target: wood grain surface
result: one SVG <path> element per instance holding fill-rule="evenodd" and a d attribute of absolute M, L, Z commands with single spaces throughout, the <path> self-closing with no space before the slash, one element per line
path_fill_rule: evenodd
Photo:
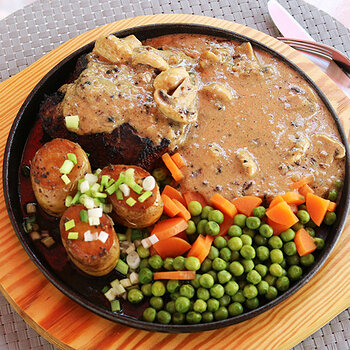
<path fill-rule="evenodd" d="M 36 331 L 57 347 L 64 349 L 104 350 L 113 349 L 236 349 L 289 349 L 310 335 L 345 309 L 350 306 L 350 234 L 349 219 L 337 246 L 322 268 L 309 283 L 281 304 L 251 320 L 219 330 L 193 334 L 170 334 L 146 332 L 113 323 L 94 314 L 75 303 L 60 292 L 46 279 L 30 259 L 19 242 L 12 228 L 6 211 L 2 187 L 0 193 L 0 290 L 15 309 Z M 334 83 L 312 63 L 302 55 L 275 39 L 254 29 L 230 22 L 201 16 L 183 15 L 158 15 L 133 18 L 106 25 L 83 34 L 63 44 L 15 76 L 0 84 L 0 141 L 1 165 L 7 137 L 11 124 L 24 100 L 36 84 L 49 70 L 70 53 L 101 35 L 106 34 L 130 27 L 154 23 L 197 23 L 215 26 L 234 31 L 255 39 L 273 48 L 293 61 L 313 79 L 329 99 L 342 121 L 348 135 L 350 128 L 350 101 Z"/>

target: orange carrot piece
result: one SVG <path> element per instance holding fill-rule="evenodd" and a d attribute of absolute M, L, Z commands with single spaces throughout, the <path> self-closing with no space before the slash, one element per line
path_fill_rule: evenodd
<path fill-rule="evenodd" d="M 186 230 L 188 226 L 188 224 L 183 218 L 179 217 L 173 217 L 175 218 L 166 219 L 158 222 L 154 227 L 151 233 L 152 235 L 155 234 L 159 240 L 161 240 L 169 238 L 176 235 L 182 231 Z"/>
<path fill-rule="evenodd" d="M 191 245 L 186 241 L 178 237 L 170 237 L 170 238 L 163 240 L 159 241 L 153 245 L 154 248 L 158 254 L 159 255 L 164 259 L 167 257 L 171 257 L 174 258 L 183 254 L 191 248 Z"/>
<path fill-rule="evenodd" d="M 172 199 L 176 199 L 184 205 L 186 205 L 186 203 L 182 195 L 179 191 L 172 187 L 168 185 L 166 185 L 162 193 L 163 194 L 167 195 L 168 197 Z"/>
<path fill-rule="evenodd" d="M 232 218 L 233 217 L 237 214 L 237 209 L 235 205 L 226 199 L 221 195 L 217 193 L 211 197 L 211 201 L 212 205 L 221 211 L 228 216 Z"/>
<path fill-rule="evenodd" d="M 317 249 L 316 245 L 314 241 L 314 238 L 310 236 L 310 235 L 303 227 L 296 232 L 294 240 L 298 253 L 301 256 L 307 255 L 307 254 L 311 253 Z"/>
<path fill-rule="evenodd" d="M 296 204 L 289 204 L 290 207 L 293 213 L 296 214 L 298 211 L 298 205 Z"/>
<path fill-rule="evenodd" d="M 207 203 L 205 199 L 200 193 L 196 192 L 188 192 L 183 195 L 183 196 L 186 203 L 187 208 L 189 204 L 192 201 L 197 201 L 203 206 L 201 207 L 207 206 Z"/>
<path fill-rule="evenodd" d="M 191 219 L 191 215 L 189 211 L 187 209 L 182 203 L 175 199 L 173 199 L 174 204 L 176 205 L 179 210 L 178 216 L 179 216 L 186 220 L 187 221 Z"/>
<path fill-rule="evenodd" d="M 298 189 L 299 192 L 302 196 L 306 197 L 308 193 L 314 193 L 314 190 L 307 184 L 304 185 Z"/>
<path fill-rule="evenodd" d="M 163 205 L 163 210 L 169 217 L 173 217 L 179 214 L 180 210 L 176 203 L 166 195 L 164 194 L 161 195 L 161 196 L 164 206 Z"/>
<path fill-rule="evenodd" d="M 266 211 L 266 215 L 273 221 L 280 224 L 286 225 L 286 226 L 290 227 L 299 221 L 298 217 L 294 214 L 289 206 L 286 202 L 282 202 L 278 204 L 277 204 L 271 208 L 270 208 Z"/>
<path fill-rule="evenodd" d="M 168 153 L 166 153 L 162 155 L 162 159 L 164 163 L 170 172 L 175 181 L 177 182 L 181 181 L 184 177 L 184 176 L 181 171 L 177 166 Z"/>
<path fill-rule="evenodd" d="M 288 192 L 283 195 L 282 194 L 282 198 L 286 201 L 286 203 L 290 204 L 294 204 L 299 205 L 305 203 L 305 197 L 300 194 L 297 192 Z"/>
<path fill-rule="evenodd" d="M 289 226 L 288 226 L 281 224 L 277 223 L 273 221 L 268 218 L 267 219 L 267 223 L 272 227 L 274 235 L 278 235 L 287 230 L 288 228 L 289 230 Z"/>
<path fill-rule="evenodd" d="M 258 197 L 254 196 L 243 196 L 236 198 L 233 202 L 233 203 L 236 207 L 238 211 L 239 212 L 247 216 L 251 216 L 254 209 L 255 208 L 259 206 L 262 202 L 262 199 Z"/>
<path fill-rule="evenodd" d="M 173 154 L 171 157 L 172 159 L 179 169 L 180 169 L 185 166 L 186 166 L 186 163 L 182 156 L 177 152 L 178 153 Z"/>
<path fill-rule="evenodd" d="M 192 256 L 196 257 L 200 260 L 201 264 L 208 255 L 214 238 L 214 237 L 207 235 L 204 237 L 203 235 L 199 235 L 195 242 L 192 245 L 192 249 L 188 252 L 187 256 Z"/>
<path fill-rule="evenodd" d="M 220 230 L 218 235 L 221 236 L 222 236 L 226 235 L 230 227 L 230 226 L 234 224 L 234 218 L 232 218 L 224 214 L 224 220 L 220 226 Z"/>
<path fill-rule="evenodd" d="M 306 206 L 307 210 L 310 215 L 311 218 L 316 225 L 319 226 L 321 225 L 328 208 L 330 201 L 322 198 L 318 196 L 311 193 L 308 193 L 306 199 Z"/>
<path fill-rule="evenodd" d="M 331 200 L 327 209 L 327 211 L 334 212 L 336 208 L 336 204 L 335 202 L 331 202 Z"/>
<path fill-rule="evenodd" d="M 196 273 L 195 271 L 165 271 L 163 272 L 154 272 L 153 275 L 153 279 L 156 280 L 162 279 L 171 280 L 191 280 L 195 279 Z"/>
<path fill-rule="evenodd" d="M 306 184 L 308 184 L 312 182 L 313 180 L 312 176 L 308 176 L 308 177 L 303 178 L 298 181 L 294 182 L 288 186 L 292 189 L 298 189 Z"/>
<path fill-rule="evenodd" d="M 282 202 L 285 202 L 281 195 L 277 195 L 270 203 L 269 208 L 271 208 L 276 205 Z"/>

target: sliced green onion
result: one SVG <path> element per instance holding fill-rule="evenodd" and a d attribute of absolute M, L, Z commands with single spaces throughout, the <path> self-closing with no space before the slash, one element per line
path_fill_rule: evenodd
<path fill-rule="evenodd" d="M 82 178 L 78 180 L 78 190 L 80 190 L 81 183 L 85 181 L 85 180 L 86 179 Z"/>
<path fill-rule="evenodd" d="M 73 239 L 78 239 L 79 235 L 79 233 L 77 232 L 69 232 L 68 235 L 68 239 L 70 239 L 75 240 Z"/>
<path fill-rule="evenodd" d="M 110 302 L 111 306 L 111 310 L 112 312 L 116 312 L 121 311 L 120 301 L 116 299 L 117 300 L 113 300 Z"/>
<path fill-rule="evenodd" d="M 108 175 L 102 175 L 101 180 L 101 186 L 107 186 L 108 182 L 110 178 L 110 176 Z"/>
<path fill-rule="evenodd" d="M 122 274 L 125 275 L 127 274 L 129 267 L 125 262 L 120 259 L 119 259 L 115 269 Z"/>
<path fill-rule="evenodd" d="M 102 170 L 99 168 L 97 170 L 96 168 L 94 175 L 97 176 L 101 173 Z"/>
<path fill-rule="evenodd" d="M 67 154 L 68 160 L 71 160 L 74 164 L 75 166 L 77 163 L 77 158 L 75 154 L 73 153 L 69 153 Z"/>
<path fill-rule="evenodd" d="M 110 288 L 109 286 L 105 286 L 101 291 L 101 293 L 105 294 Z"/>
<path fill-rule="evenodd" d="M 69 195 L 65 198 L 65 205 L 66 207 L 70 207 L 70 206 L 72 203 L 73 197 Z"/>
<path fill-rule="evenodd" d="M 67 129 L 73 129 L 75 130 L 79 128 L 79 117 L 78 115 L 75 115 L 71 116 L 66 116 L 65 119 L 65 124 Z"/>
<path fill-rule="evenodd" d="M 137 202 L 136 200 L 131 197 L 130 197 L 126 200 L 126 204 L 130 206 L 130 207 L 134 206 Z"/>
<path fill-rule="evenodd" d="M 66 184 L 66 185 L 70 183 L 71 181 L 66 174 L 65 174 L 61 176 L 62 181 Z"/>
<path fill-rule="evenodd" d="M 132 190 L 138 194 L 141 194 L 143 190 L 143 188 L 139 185 L 136 183 L 133 184 L 129 186 Z"/>
<path fill-rule="evenodd" d="M 117 200 L 123 200 L 124 199 L 123 194 L 121 191 L 121 190 L 118 189 L 116 193 Z"/>
<path fill-rule="evenodd" d="M 107 188 L 105 190 L 106 193 L 110 195 L 112 195 L 115 191 L 116 193 L 117 187 L 115 183 L 113 184 Z"/>
<path fill-rule="evenodd" d="M 91 156 L 90 155 L 90 153 L 86 152 L 85 152 L 87 157 Z"/>
<path fill-rule="evenodd" d="M 65 229 L 66 231 L 70 230 L 70 229 L 75 227 L 75 223 L 74 219 L 71 219 L 71 220 L 65 223 Z"/>
<path fill-rule="evenodd" d="M 78 191 L 73 198 L 71 204 L 76 204 L 78 202 L 81 195 L 80 191 Z"/>
<path fill-rule="evenodd" d="M 110 179 L 106 186 L 107 187 L 109 187 L 116 182 L 115 181 L 114 179 Z"/>
<path fill-rule="evenodd" d="M 60 169 L 59 168 L 60 173 L 65 174 L 69 174 L 73 168 L 74 167 L 74 163 L 71 161 L 72 160 L 66 159 Z"/>
<path fill-rule="evenodd" d="M 119 233 L 117 234 L 119 241 L 126 241 L 127 239 L 126 234 Z"/>
<path fill-rule="evenodd" d="M 147 191 L 145 192 L 140 196 L 138 197 L 138 201 L 142 203 L 148 199 L 148 198 L 152 196 L 153 193 L 151 191 Z"/>
<path fill-rule="evenodd" d="M 92 185 L 90 189 L 91 189 L 92 192 L 98 192 L 100 187 L 101 186 L 97 183 L 96 183 Z"/>
<path fill-rule="evenodd" d="M 83 208 L 80 212 L 80 218 L 81 222 L 89 223 L 88 222 L 88 212 L 84 209 Z"/>
<path fill-rule="evenodd" d="M 116 184 L 117 188 L 119 188 L 119 187 L 123 182 L 124 184 L 125 178 L 125 177 L 124 173 L 120 173 L 118 179 L 115 184 Z"/>
<path fill-rule="evenodd" d="M 111 213 L 113 209 L 113 208 L 112 204 L 102 204 L 103 212 L 106 213 Z"/>
<path fill-rule="evenodd" d="M 105 193 L 98 192 L 92 191 L 92 193 L 93 197 L 98 198 L 107 198 L 107 194 Z"/>

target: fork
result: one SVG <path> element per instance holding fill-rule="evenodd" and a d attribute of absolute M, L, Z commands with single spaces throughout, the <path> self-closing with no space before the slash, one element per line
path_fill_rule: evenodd
<path fill-rule="evenodd" d="M 304 40 L 296 39 L 281 37 L 276 37 L 281 41 L 297 49 L 319 55 L 334 61 L 340 65 L 348 72 L 350 72 L 350 59 L 343 54 L 343 53 L 336 49 L 330 46 L 320 43 L 313 41 Z"/>

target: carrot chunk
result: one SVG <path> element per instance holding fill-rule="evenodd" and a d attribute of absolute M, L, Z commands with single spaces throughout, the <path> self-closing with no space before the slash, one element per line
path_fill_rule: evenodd
<path fill-rule="evenodd" d="M 205 199 L 200 193 L 196 192 L 188 192 L 183 195 L 183 196 L 186 203 L 187 208 L 189 204 L 192 201 L 197 201 L 203 206 L 201 207 L 207 206 L 207 203 Z"/>
<path fill-rule="evenodd" d="M 167 257 L 171 257 L 173 258 L 179 256 L 183 254 L 191 248 L 191 245 L 186 241 L 185 240 L 178 237 L 170 237 L 170 238 L 163 240 L 161 240 L 154 244 L 153 246 L 157 253 L 164 259 Z"/>
<path fill-rule="evenodd" d="M 299 221 L 299 220 L 286 202 L 282 202 L 278 204 L 277 204 L 271 208 L 270 208 L 266 211 L 266 215 L 273 221 L 277 223 L 285 225 L 289 227 L 290 227 Z"/>
<path fill-rule="evenodd" d="M 336 208 L 336 204 L 335 202 L 331 202 L 331 200 L 327 209 L 327 211 L 334 212 Z"/>
<path fill-rule="evenodd" d="M 163 205 L 163 210 L 169 217 L 173 217 L 179 214 L 180 210 L 176 203 L 166 195 L 164 194 L 161 195 L 161 196 L 164 206 Z"/>
<path fill-rule="evenodd" d="M 262 202 L 262 199 L 258 197 L 254 196 L 243 196 L 236 198 L 233 202 L 233 203 L 236 207 L 238 211 L 239 212 L 247 216 L 251 216 L 253 212 L 254 208 L 258 207 Z"/>
<path fill-rule="evenodd" d="M 277 195 L 270 203 L 269 208 L 271 208 L 276 205 L 282 202 L 285 202 L 281 195 Z"/>
<path fill-rule="evenodd" d="M 306 184 L 308 184 L 312 182 L 313 181 L 313 177 L 311 176 L 307 176 L 307 177 L 300 179 L 300 180 L 293 183 L 288 186 L 292 189 L 298 189 Z"/>
<path fill-rule="evenodd" d="M 230 227 L 230 226 L 234 224 L 234 218 L 232 218 L 224 214 L 224 220 L 220 226 L 220 230 L 218 235 L 220 236 L 224 236 L 228 231 Z"/>
<path fill-rule="evenodd" d="M 190 213 L 184 205 L 177 200 L 175 199 L 173 199 L 174 204 L 178 207 L 179 211 L 178 215 L 187 221 L 191 219 L 191 215 Z"/>
<path fill-rule="evenodd" d="M 298 189 L 299 193 L 303 196 L 306 197 L 308 193 L 314 193 L 313 189 L 307 184 L 304 185 Z"/>
<path fill-rule="evenodd" d="M 162 159 L 164 163 L 170 172 L 175 181 L 177 182 L 181 181 L 184 177 L 184 176 L 181 171 L 172 159 L 168 153 L 166 153 L 162 155 Z"/>
<path fill-rule="evenodd" d="M 297 192 L 288 192 L 281 196 L 288 204 L 294 204 L 299 205 L 304 203 L 306 198 Z"/>
<path fill-rule="evenodd" d="M 311 193 L 308 193 L 306 199 L 306 206 L 307 210 L 310 215 L 311 218 L 316 225 L 319 226 L 321 225 L 328 208 L 330 201 L 322 198 L 318 196 Z"/>
<path fill-rule="evenodd" d="M 151 233 L 151 235 L 155 234 L 159 240 L 161 240 L 169 238 L 176 235 L 182 231 L 186 230 L 188 226 L 187 221 L 180 217 L 173 217 L 175 218 L 166 219 L 158 222 L 154 227 Z"/>
<path fill-rule="evenodd" d="M 267 219 L 267 223 L 272 227 L 274 235 L 278 235 L 287 230 L 288 228 L 289 230 L 289 226 L 288 226 L 281 224 L 275 222 L 268 218 Z"/>
<path fill-rule="evenodd" d="M 176 199 L 184 205 L 186 205 L 186 203 L 182 195 L 179 191 L 172 187 L 168 185 L 166 185 L 162 193 L 163 194 L 167 195 L 168 197 L 172 199 Z"/>
<path fill-rule="evenodd" d="M 298 253 L 301 256 L 307 255 L 307 254 L 311 253 L 317 249 L 316 245 L 314 241 L 314 238 L 310 236 L 310 235 L 303 227 L 296 232 L 294 240 Z"/>
<path fill-rule="evenodd" d="M 208 255 L 214 238 L 214 237 L 207 235 L 204 237 L 203 235 L 199 235 L 195 242 L 193 244 L 191 249 L 188 253 L 187 256 L 192 256 L 196 257 L 200 260 L 201 264 Z"/>
<path fill-rule="evenodd" d="M 232 218 L 233 217 L 237 214 L 237 210 L 235 205 L 226 199 L 222 196 L 220 194 L 216 193 L 211 198 L 212 205 L 221 211 L 228 216 Z"/>
<path fill-rule="evenodd" d="M 191 280 L 195 279 L 196 274 L 195 271 L 165 271 L 163 272 L 154 272 L 153 275 L 153 279 L 156 280 L 162 279 L 171 280 Z"/>
<path fill-rule="evenodd" d="M 186 163 L 182 156 L 181 156 L 178 152 L 171 156 L 172 159 L 179 169 L 180 169 L 185 166 L 186 166 Z"/>

